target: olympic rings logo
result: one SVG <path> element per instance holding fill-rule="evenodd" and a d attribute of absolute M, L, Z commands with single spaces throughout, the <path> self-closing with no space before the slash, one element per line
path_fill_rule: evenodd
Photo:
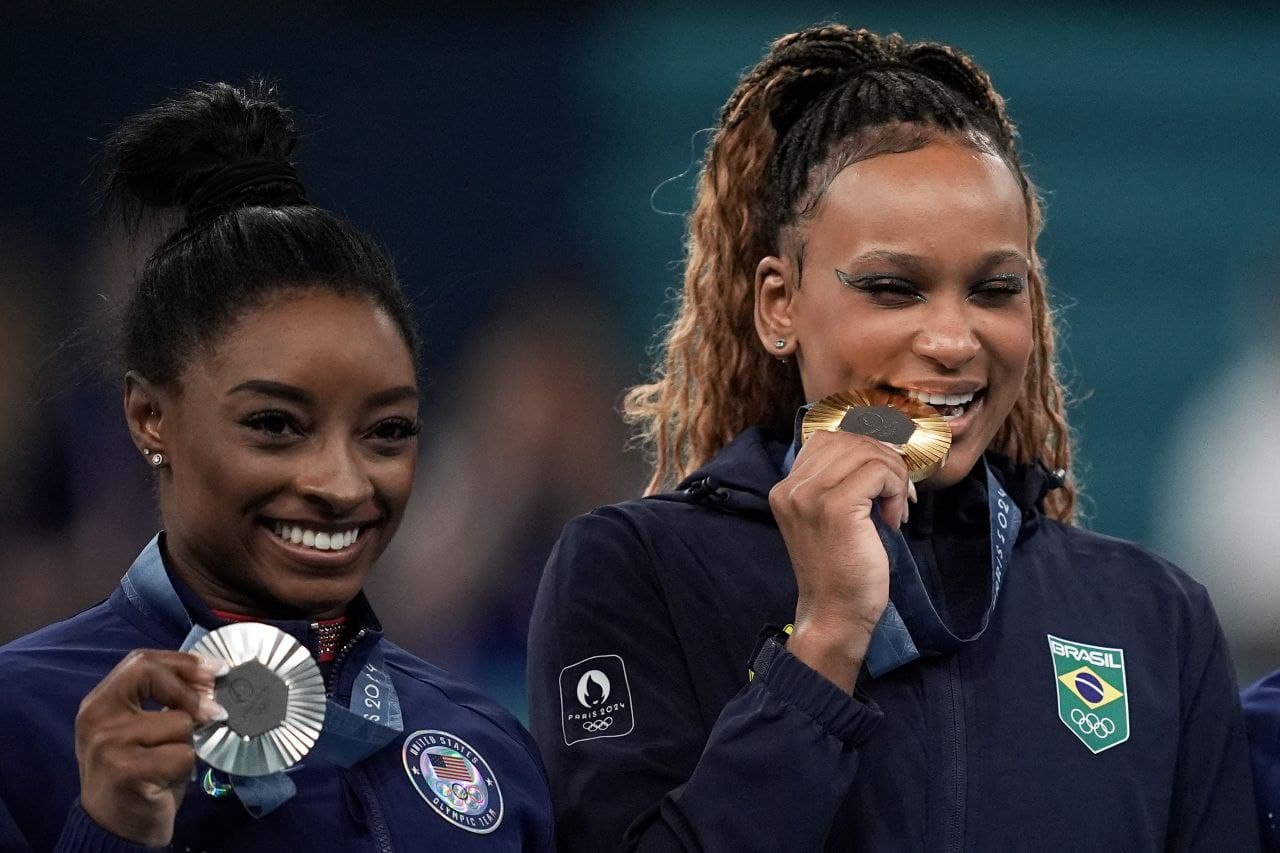
<path fill-rule="evenodd" d="M 599 720 L 592 720 L 581 723 L 585 731 L 595 733 L 602 732 L 608 729 L 613 724 L 613 718 L 609 716 Z"/>
<path fill-rule="evenodd" d="M 1094 712 L 1086 713 L 1075 707 L 1070 714 L 1072 721 L 1083 734 L 1090 734 L 1104 740 L 1116 732 L 1116 725 L 1112 720 L 1105 718 L 1099 718 Z"/>

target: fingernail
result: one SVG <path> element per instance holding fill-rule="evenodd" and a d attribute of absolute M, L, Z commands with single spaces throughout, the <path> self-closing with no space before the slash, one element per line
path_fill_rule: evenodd
<path fill-rule="evenodd" d="M 204 718 L 211 722 L 218 722 L 225 721 L 229 716 L 227 710 L 213 699 L 211 696 L 203 696 L 200 700 L 199 707 L 200 715 Z"/>
<path fill-rule="evenodd" d="M 914 481 L 909 481 L 908 490 L 908 498 L 909 502 L 914 503 L 918 502 L 918 495 Z"/>
<path fill-rule="evenodd" d="M 223 660 L 201 655 L 196 655 L 199 662 L 199 666 L 202 672 L 215 677 L 221 677 L 228 673 L 230 668 L 227 662 Z"/>

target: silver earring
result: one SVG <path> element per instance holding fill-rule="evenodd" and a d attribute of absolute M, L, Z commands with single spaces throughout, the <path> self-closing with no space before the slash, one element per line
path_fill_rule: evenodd
<path fill-rule="evenodd" d="M 163 466 L 165 463 L 165 456 L 160 452 L 152 452 L 151 450 L 144 448 L 143 451 L 144 456 L 147 456 L 149 461 L 152 466 L 157 468 Z"/>
<path fill-rule="evenodd" d="M 786 345 L 786 339 L 777 339 L 774 345 L 776 349 L 783 349 Z"/>

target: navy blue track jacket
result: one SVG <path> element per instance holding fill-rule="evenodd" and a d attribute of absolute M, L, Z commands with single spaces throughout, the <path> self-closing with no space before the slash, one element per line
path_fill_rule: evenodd
<path fill-rule="evenodd" d="M 171 851 L 470 851 L 553 850 L 551 811 L 544 772 L 530 737 L 509 713 L 441 670 L 382 639 L 385 665 L 399 696 L 405 731 L 389 744 L 349 768 L 303 763 L 290 773 L 298 794 L 265 817 L 253 818 L 233 795 L 214 798 L 202 788 L 206 767 L 201 761 L 178 811 Z M 117 853 L 145 850 L 99 828 L 78 805 L 79 783 L 74 744 L 74 721 L 80 701 L 131 649 L 177 649 L 185 634 L 142 610 L 119 587 L 106 601 L 70 619 L 52 625 L 0 648 L 0 851 L 95 851 Z M 432 749 L 409 750 L 445 733 L 470 748 L 469 760 L 479 756 L 489 771 L 488 807 L 501 803 L 499 820 L 468 829 L 464 812 L 432 805 L 418 758 Z M 382 634 L 372 613 L 363 610 L 364 633 L 329 675 L 340 702 L 347 704 L 356 672 Z M 275 622 L 304 643 L 307 622 Z M 220 626 L 207 611 L 190 613 L 194 621 L 210 629 Z"/>
<path fill-rule="evenodd" d="M 793 621 L 797 592 L 788 556 L 766 502 L 788 443 L 751 428 L 674 493 L 603 508 L 569 523 L 548 563 L 531 623 L 529 683 L 531 726 L 550 774 L 559 842 L 564 850 L 1037 850 L 1254 850 L 1258 842 L 1242 717 L 1231 662 L 1214 612 L 1204 589 L 1168 563 L 1134 545 L 1052 521 L 1041 510 L 1051 479 L 1042 466 L 1017 466 L 990 454 L 1000 480 L 1025 516 L 991 625 L 979 639 L 948 655 L 923 658 L 873 680 L 864 673 L 853 698 L 784 651 L 765 675 L 748 683 L 746 670 L 762 626 Z M 969 619 L 989 580 L 985 484 L 972 477 L 913 506 L 906 537 L 942 614 L 952 621 Z M 1127 713 L 1127 738 L 1080 706 L 1059 704 L 1077 693 Z M 1056 666 L 1051 637 L 1067 652 L 1088 645 L 1111 650 Z M 1122 679 L 1100 665 L 1122 662 Z"/>

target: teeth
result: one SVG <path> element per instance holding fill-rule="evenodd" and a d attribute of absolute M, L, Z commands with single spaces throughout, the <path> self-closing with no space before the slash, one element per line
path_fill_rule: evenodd
<path fill-rule="evenodd" d="M 349 547 L 358 540 L 359 529 L 355 528 L 343 531 L 315 531 L 282 522 L 275 522 L 274 531 L 282 540 L 295 544 L 300 544 L 323 551 L 329 550 L 336 551 Z"/>
<path fill-rule="evenodd" d="M 908 390 L 906 393 L 908 397 L 930 405 L 965 405 L 974 399 L 975 393 L 946 395 L 914 390 Z"/>

